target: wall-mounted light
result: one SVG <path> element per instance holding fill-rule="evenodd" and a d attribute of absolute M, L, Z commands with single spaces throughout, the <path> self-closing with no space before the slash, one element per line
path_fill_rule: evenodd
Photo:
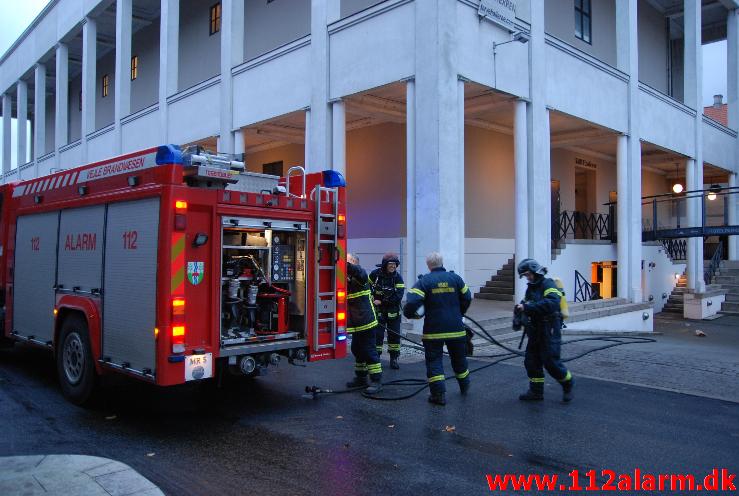
<path fill-rule="evenodd" d="M 682 184 L 679 181 L 677 176 L 679 172 L 678 168 L 678 164 L 677 162 L 675 163 L 676 169 L 676 181 L 674 185 L 673 184 L 672 189 L 675 194 L 679 194 L 683 192 L 684 188 Z"/>
<path fill-rule="evenodd" d="M 716 200 L 717 196 L 718 195 L 716 194 L 721 192 L 721 186 L 718 184 L 712 184 L 709 189 L 709 192 L 707 196 L 708 200 L 712 201 Z"/>
<path fill-rule="evenodd" d="M 642 317 L 643 320 L 645 321 L 649 319 L 649 313 L 647 312 L 643 312 Z"/>

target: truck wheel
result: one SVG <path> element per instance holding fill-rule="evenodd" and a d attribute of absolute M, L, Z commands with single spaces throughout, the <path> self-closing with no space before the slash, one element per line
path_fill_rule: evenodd
<path fill-rule="evenodd" d="M 91 397 L 95 387 L 96 375 L 89 339 L 87 324 L 84 318 L 78 315 L 71 315 L 64 319 L 60 332 L 59 341 L 56 355 L 57 369 L 63 395 L 71 402 L 80 405 L 86 403 Z"/>

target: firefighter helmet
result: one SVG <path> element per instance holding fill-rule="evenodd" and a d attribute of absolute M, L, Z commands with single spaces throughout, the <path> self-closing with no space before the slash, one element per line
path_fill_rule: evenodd
<path fill-rule="evenodd" d="M 526 272 L 530 272 L 537 275 L 543 276 L 547 273 L 547 269 L 539 264 L 536 260 L 528 258 L 521 261 L 518 266 L 517 270 L 519 277 L 523 277 Z"/>
<path fill-rule="evenodd" d="M 383 257 L 381 267 L 386 268 L 388 263 L 395 263 L 397 268 L 400 264 L 400 261 L 397 255 L 398 254 L 396 254 L 392 252 L 387 252 Z"/>

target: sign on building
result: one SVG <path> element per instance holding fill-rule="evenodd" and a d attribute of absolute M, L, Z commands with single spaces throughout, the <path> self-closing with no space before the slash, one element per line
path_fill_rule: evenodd
<path fill-rule="evenodd" d="M 510 31 L 515 31 L 515 27 L 514 23 L 516 16 L 516 0 L 480 0 L 478 12 L 479 16 L 499 25 Z"/>

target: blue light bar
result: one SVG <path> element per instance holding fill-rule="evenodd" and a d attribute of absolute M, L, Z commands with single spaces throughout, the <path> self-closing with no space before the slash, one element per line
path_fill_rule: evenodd
<path fill-rule="evenodd" d="M 156 162 L 158 165 L 167 164 L 182 164 L 183 162 L 182 153 L 179 146 L 170 144 L 166 145 L 159 146 L 157 151 L 156 158 Z"/>
<path fill-rule="evenodd" d="M 326 170 L 322 172 L 324 185 L 326 187 L 345 187 L 346 185 L 345 179 L 342 174 L 337 171 L 331 170 Z"/>
<path fill-rule="evenodd" d="M 342 334 L 337 336 L 337 341 L 345 341 L 347 338 L 347 336 Z"/>

